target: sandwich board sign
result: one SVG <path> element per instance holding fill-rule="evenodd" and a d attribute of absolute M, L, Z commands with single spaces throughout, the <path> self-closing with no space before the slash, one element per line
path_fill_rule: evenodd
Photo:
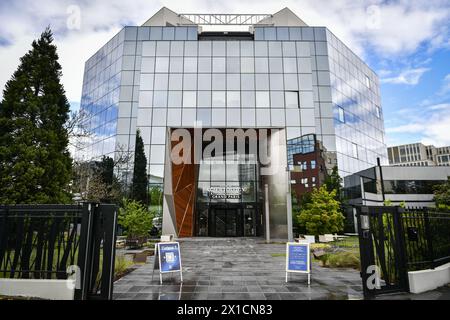
<path fill-rule="evenodd" d="M 286 248 L 286 282 L 288 282 L 288 273 L 303 273 L 308 275 L 308 285 L 310 285 L 310 275 L 311 271 L 310 262 L 310 243 L 287 243 Z"/>
<path fill-rule="evenodd" d="M 180 247 L 178 242 L 161 242 L 155 244 L 155 248 L 154 269 L 152 270 L 158 269 L 160 273 L 160 282 L 162 285 L 162 273 L 174 273 L 179 272 L 180 274 L 181 282 L 183 282 L 182 271 L 181 256 L 180 251 Z"/>

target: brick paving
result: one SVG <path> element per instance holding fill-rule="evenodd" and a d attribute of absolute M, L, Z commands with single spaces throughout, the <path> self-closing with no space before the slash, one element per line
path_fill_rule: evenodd
<path fill-rule="evenodd" d="M 352 269 L 336 269 L 324 268 L 314 263 L 312 268 L 311 285 L 307 286 L 307 276 L 302 274 L 291 274 L 289 283 L 285 283 L 285 257 L 280 255 L 285 253 L 285 244 L 265 244 L 263 239 L 255 238 L 192 238 L 180 240 L 181 256 L 183 268 L 183 284 L 180 284 L 179 274 L 163 274 L 163 285 L 159 285 L 159 274 L 156 270 L 152 281 L 153 263 L 153 257 L 149 257 L 147 263 L 114 283 L 114 299 L 121 300 L 276 300 L 334 300 L 363 299 L 360 272 Z"/>

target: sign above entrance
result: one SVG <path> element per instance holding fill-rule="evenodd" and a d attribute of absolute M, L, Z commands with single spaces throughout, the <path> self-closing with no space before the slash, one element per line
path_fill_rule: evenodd
<path fill-rule="evenodd" d="M 242 188 L 238 186 L 211 186 L 208 190 L 209 197 L 212 199 L 241 199 L 242 197 L 243 192 L 243 188 Z"/>

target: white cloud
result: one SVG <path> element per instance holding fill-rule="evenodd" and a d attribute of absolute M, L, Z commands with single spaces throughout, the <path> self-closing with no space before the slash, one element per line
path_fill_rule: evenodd
<path fill-rule="evenodd" d="M 447 74 L 445 78 L 443 79 L 441 88 L 439 92 L 440 95 L 444 95 L 450 92 L 450 74 Z"/>
<path fill-rule="evenodd" d="M 421 141 L 425 144 L 432 144 L 436 146 L 446 146 L 450 145 L 450 102 L 441 104 L 429 106 L 420 110 L 420 109 L 408 116 L 404 116 L 403 122 L 407 124 L 393 126 L 386 128 L 387 136 L 395 140 L 395 136 L 403 134 L 413 136 L 417 135 L 422 137 Z"/>
<path fill-rule="evenodd" d="M 382 84 L 383 83 L 400 84 L 413 85 L 417 85 L 419 82 L 424 73 L 430 70 L 429 68 L 417 68 L 415 69 L 410 69 L 402 71 L 400 74 L 394 77 L 385 78 L 381 79 Z"/>

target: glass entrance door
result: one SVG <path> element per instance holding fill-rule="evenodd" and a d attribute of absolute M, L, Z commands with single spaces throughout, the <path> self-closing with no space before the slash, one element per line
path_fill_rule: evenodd
<path fill-rule="evenodd" d="M 239 231 L 239 214 L 237 209 L 212 209 L 212 217 L 215 223 L 210 226 L 214 228 L 214 230 L 210 230 L 210 234 L 216 237 L 231 237 L 242 236 Z"/>

